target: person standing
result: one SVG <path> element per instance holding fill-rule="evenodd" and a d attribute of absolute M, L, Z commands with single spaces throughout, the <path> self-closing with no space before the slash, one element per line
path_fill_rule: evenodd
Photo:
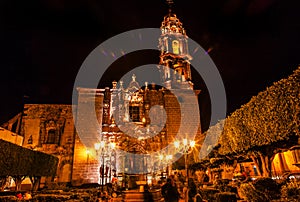
<path fill-rule="evenodd" d="M 197 187 L 193 179 L 189 179 L 188 184 L 189 188 L 188 195 L 188 200 L 189 202 L 193 202 L 194 200 L 194 198 L 197 193 Z"/>
<path fill-rule="evenodd" d="M 207 173 L 204 173 L 203 180 L 203 184 L 207 184 L 209 181 L 209 177 Z"/>
<path fill-rule="evenodd" d="M 177 187 L 173 181 L 172 183 L 172 179 L 168 178 L 166 183 L 163 185 L 161 189 L 162 194 L 163 198 L 164 196 L 165 202 L 178 202 L 180 197 L 180 195 L 177 189 Z"/>

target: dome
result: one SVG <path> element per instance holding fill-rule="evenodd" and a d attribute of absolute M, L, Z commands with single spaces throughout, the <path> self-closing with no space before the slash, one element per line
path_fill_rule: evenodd
<path fill-rule="evenodd" d="M 181 34 L 186 35 L 185 31 L 182 25 L 182 24 L 175 14 L 171 12 L 164 17 L 164 19 L 161 25 L 162 34 L 172 34 L 177 33 Z"/>

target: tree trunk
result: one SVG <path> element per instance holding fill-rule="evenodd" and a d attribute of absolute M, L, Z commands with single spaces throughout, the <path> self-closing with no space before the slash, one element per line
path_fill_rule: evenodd
<path fill-rule="evenodd" d="M 32 189 L 31 187 L 32 191 L 37 191 L 39 189 L 40 185 L 41 176 L 32 176 L 31 175 L 30 180 L 32 184 Z"/>
<path fill-rule="evenodd" d="M 232 164 L 233 170 L 235 170 L 238 164 L 238 162 L 235 158 L 233 165 Z"/>
<path fill-rule="evenodd" d="M 263 171 L 261 163 L 259 159 L 255 156 L 251 156 L 251 158 L 255 165 L 257 169 L 259 175 L 262 176 Z"/>
<path fill-rule="evenodd" d="M 260 154 L 260 158 L 262 163 L 263 175 L 263 177 L 271 177 L 271 168 L 272 160 L 273 160 L 272 156 L 264 155 Z"/>
<path fill-rule="evenodd" d="M 270 177 L 272 176 L 271 169 L 272 162 L 275 156 L 274 154 L 268 155 L 258 154 L 258 156 L 253 155 L 251 158 L 256 166 L 258 171 L 259 175 L 263 177 Z"/>
<path fill-rule="evenodd" d="M 5 177 L 0 177 L 0 191 L 4 191 L 7 180 L 7 176 L 3 176 Z"/>
<path fill-rule="evenodd" d="M 37 191 L 38 190 L 40 186 L 41 176 L 37 176 L 35 177 L 34 178 L 34 182 L 32 187 L 32 191 Z"/>
<path fill-rule="evenodd" d="M 15 190 L 18 191 L 21 189 L 21 185 L 22 181 L 27 177 L 25 176 L 13 176 L 13 179 L 15 183 L 16 188 L 15 186 Z"/>

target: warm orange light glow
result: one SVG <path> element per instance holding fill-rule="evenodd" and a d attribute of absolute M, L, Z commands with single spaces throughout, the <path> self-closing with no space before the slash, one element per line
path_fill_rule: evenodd
<path fill-rule="evenodd" d="M 100 143 L 100 147 L 103 148 L 105 147 L 105 141 L 101 141 Z"/>
<path fill-rule="evenodd" d="M 175 148 L 179 148 L 180 143 L 178 142 L 180 141 L 175 141 L 174 144 Z"/>
<path fill-rule="evenodd" d="M 99 150 L 101 145 L 99 144 L 101 143 L 96 143 L 95 142 L 94 147 L 97 152 Z"/>
<path fill-rule="evenodd" d="M 116 145 L 116 143 L 114 142 L 110 142 L 110 145 L 111 149 L 115 149 Z"/>
<path fill-rule="evenodd" d="M 174 157 L 171 155 L 167 155 L 166 158 L 166 160 L 170 160 Z"/>
<path fill-rule="evenodd" d="M 195 146 L 195 141 L 190 141 L 190 146 L 193 147 Z"/>
<path fill-rule="evenodd" d="M 183 139 L 183 144 L 185 147 L 188 143 L 188 140 L 187 139 Z"/>

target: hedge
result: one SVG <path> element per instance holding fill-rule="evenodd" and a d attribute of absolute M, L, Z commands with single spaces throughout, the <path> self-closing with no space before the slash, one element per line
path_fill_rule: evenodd
<path fill-rule="evenodd" d="M 54 176 L 56 173 L 58 162 L 58 158 L 54 156 L 44 153 L 38 151 L 34 151 L 14 144 L 0 139 L 0 177 L 7 176 Z"/>

